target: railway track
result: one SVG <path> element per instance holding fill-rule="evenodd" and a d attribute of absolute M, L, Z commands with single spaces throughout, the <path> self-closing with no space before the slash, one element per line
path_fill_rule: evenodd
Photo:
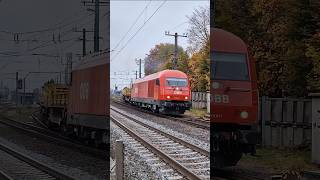
<path fill-rule="evenodd" d="M 49 141 L 78 151 L 84 153 L 89 154 L 95 157 L 102 158 L 102 159 L 107 158 L 107 152 L 100 149 L 99 149 L 86 146 L 77 141 L 52 131 L 48 129 L 37 126 L 24 123 L 13 120 L 3 116 L 0 116 L 0 123 L 13 128 L 15 129 L 39 138 L 48 140 Z M 34 115 L 33 118 L 37 118 Z"/>
<path fill-rule="evenodd" d="M 210 179 L 210 165 L 209 152 L 203 149 L 191 144 L 171 135 L 161 131 L 138 120 L 134 118 L 130 117 L 130 115 L 124 113 L 111 106 L 111 121 L 123 130 L 130 136 L 137 141 L 143 146 L 149 150 L 174 170 L 176 173 L 171 173 L 171 177 L 168 179 Z M 169 173 L 172 170 L 168 170 Z"/>
<path fill-rule="evenodd" d="M 190 125 L 200 128 L 208 130 L 210 129 L 210 122 L 208 121 L 196 119 L 191 118 L 187 117 L 181 117 L 179 118 L 167 115 L 156 113 L 154 113 L 148 110 L 140 108 L 131 104 L 126 103 L 118 100 L 113 100 L 114 103 L 131 108 L 132 110 L 132 108 L 138 111 L 142 112 L 156 116 L 180 122 Z"/>
<path fill-rule="evenodd" d="M 13 180 L 13 178 L 12 178 L 8 175 L 6 175 L 8 174 L 0 170 L 0 179 L 7 180 Z"/>
<path fill-rule="evenodd" d="M 40 162 L 27 155 L 22 153 L 17 150 L 10 147 L 4 144 L 0 143 L 0 158 L 2 162 L 6 162 L 4 166 L 0 164 L 0 179 L 10 180 L 17 179 L 46 179 L 51 180 L 57 179 L 66 180 L 70 180 L 75 179 L 42 162 Z"/>

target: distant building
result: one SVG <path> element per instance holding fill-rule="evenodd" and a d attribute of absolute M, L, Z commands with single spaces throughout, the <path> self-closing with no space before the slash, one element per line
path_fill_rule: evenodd
<path fill-rule="evenodd" d="M 32 92 L 28 92 L 24 93 L 22 92 L 18 92 L 17 96 L 15 91 L 11 91 L 11 99 L 10 97 L 11 102 L 16 103 L 17 101 L 18 105 L 23 105 L 21 104 L 27 105 L 31 105 L 36 104 L 39 100 L 39 94 Z"/>
<path fill-rule="evenodd" d="M 10 94 L 9 88 L 5 87 L 0 87 L 0 103 L 3 102 L 7 102 L 9 98 L 9 94 Z"/>

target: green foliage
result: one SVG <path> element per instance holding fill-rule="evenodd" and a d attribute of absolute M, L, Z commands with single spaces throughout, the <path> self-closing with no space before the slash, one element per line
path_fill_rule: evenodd
<path fill-rule="evenodd" d="M 173 65 L 174 49 L 175 49 L 174 44 L 169 44 L 167 43 L 165 44 L 162 43 L 157 45 L 154 48 L 149 51 L 149 55 L 145 58 L 145 74 L 147 75 L 166 69 L 172 69 Z M 182 47 L 178 47 L 178 56 L 177 69 L 185 72 L 187 69 L 187 62 L 189 57 Z"/>
<path fill-rule="evenodd" d="M 240 0 L 236 1 L 230 0 L 216 0 L 216 16 L 215 23 L 216 27 L 224 29 L 237 35 L 246 41 L 253 55 L 257 59 L 258 82 L 260 94 L 263 95 L 278 97 L 285 96 L 306 96 L 308 92 L 307 86 L 314 88 L 319 80 L 315 80 L 314 76 L 317 72 L 317 62 L 315 52 L 319 45 L 310 39 L 315 39 L 314 34 L 320 29 L 318 9 L 320 9 L 320 5 L 317 1 L 301 0 Z"/>

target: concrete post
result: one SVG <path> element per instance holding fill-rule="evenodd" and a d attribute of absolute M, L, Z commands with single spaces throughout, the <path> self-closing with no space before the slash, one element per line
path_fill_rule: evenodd
<path fill-rule="evenodd" d="M 206 94 L 207 108 L 207 113 L 210 114 L 210 94 L 208 91 Z"/>
<path fill-rule="evenodd" d="M 116 179 L 119 180 L 124 180 L 124 146 L 123 141 L 118 140 L 116 141 L 115 152 L 116 169 Z"/>
<path fill-rule="evenodd" d="M 265 133 L 266 129 L 265 127 L 266 125 L 265 126 L 266 120 L 266 97 L 264 96 L 262 97 L 261 98 L 261 104 L 260 108 L 261 107 L 260 111 L 261 115 L 261 128 L 262 146 L 265 147 L 266 145 L 266 131 Z"/>

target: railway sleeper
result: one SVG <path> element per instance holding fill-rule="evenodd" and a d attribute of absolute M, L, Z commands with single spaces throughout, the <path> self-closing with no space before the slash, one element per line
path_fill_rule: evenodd
<path fill-rule="evenodd" d="M 170 146 L 166 147 L 165 145 L 161 145 L 163 146 L 159 145 L 165 149 L 169 150 L 170 149 L 187 149 L 185 147 L 181 145 L 179 146 Z"/>
<path fill-rule="evenodd" d="M 168 177 L 168 180 L 176 180 L 183 179 L 183 177 L 179 175 L 175 175 L 175 176 Z"/>
<path fill-rule="evenodd" d="M 192 152 L 188 153 L 184 153 L 182 154 L 172 153 L 168 155 L 175 156 L 184 156 L 193 155 L 197 155 L 200 153 L 196 152 Z"/>

